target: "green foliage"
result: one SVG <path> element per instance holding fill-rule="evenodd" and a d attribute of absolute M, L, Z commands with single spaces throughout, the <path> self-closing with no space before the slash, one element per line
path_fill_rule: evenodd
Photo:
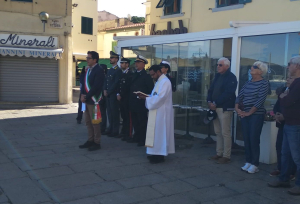
<path fill-rule="evenodd" d="M 143 17 L 132 16 L 131 18 L 131 22 L 136 23 L 145 23 L 145 18 Z"/>

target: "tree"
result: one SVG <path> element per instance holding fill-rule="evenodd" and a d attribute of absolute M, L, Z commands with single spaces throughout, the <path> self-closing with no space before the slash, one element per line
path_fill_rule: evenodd
<path fill-rule="evenodd" d="M 132 16 L 131 18 L 131 22 L 136 23 L 145 23 L 145 18 L 143 17 Z"/>

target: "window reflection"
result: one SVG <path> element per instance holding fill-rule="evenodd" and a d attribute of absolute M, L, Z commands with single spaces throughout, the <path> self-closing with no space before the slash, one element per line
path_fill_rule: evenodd
<path fill-rule="evenodd" d="M 294 56 L 299 55 L 300 45 L 300 37 L 298 33 L 290 33 L 286 34 L 268 35 L 260 36 L 242 37 L 240 66 L 239 89 L 249 80 L 248 75 L 248 71 L 251 67 L 255 61 L 261 61 L 267 64 L 269 68 L 269 71 L 265 77 L 270 83 L 271 93 L 267 97 L 265 104 L 265 108 L 269 111 L 273 109 L 274 104 L 276 103 L 277 97 L 276 90 L 281 88 L 285 86 L 286 82 L 287 73 L 286 66 L 290 58 Z M 242 139 L 240 124 L 238 123 L 237 135 L 238 139 Z"/>
<path fill-rule="evenodd" d="M 173 94 L 173 103 L 178 105 L 191 107 L 200 106 L 206 108 L 207 106 L 206 100 L 207 92 L 216 72 L 216 66 L 218 58 L 225 57 L 231 59 L 231 54 L 232 38 L 228 39 L 223 39 L 202 41 L 178 43 L 158 45 L 141 46 L 137 47 L 123 48 L 122 54 L 127 54 L 123 57 L 128 57 L 133 55 L 140 54 L 147 58 L 149 61 L 149 67 L 154 64 L 159 64 L 162 60 L 167 61 L 171 64 L 171 76 L 176 79 L 177 90 Z M 194 133 L 207 135 L 208 131 L 208 126 L 203 124 L 203 120 L 206 115 L 206 112 L 191 109 L 188 114 L 186 109 L 179 108 L 174 110 L 175 112 L 175 130 L 177 133 L 184 134 L 187 128 L 187 116 L 190 120 L 189 130 Z M 213 126 L 209 132 L 213 133 Z"/>

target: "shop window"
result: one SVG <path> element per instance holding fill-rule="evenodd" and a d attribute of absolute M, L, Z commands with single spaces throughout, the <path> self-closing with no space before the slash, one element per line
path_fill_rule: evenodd
<path fill-rule="evenodd" d="M 217 7 L 222 7 L 235 5 L 249 3 L 253 1 L 251 0 L 216 0 Z"/>
<path fill-rule="evenodd" d="M 181 4 L 181 0 L 160 0 L 157 6 L 155 7 L 158 8 L 164 8 L 164 15 L 169 15 L 176 14 L 180 13 Z"/>
<path fill-rule="evenodd" d="M 93 19 L 91 18 L 86 17 L 82 17 L 81 26 L 81 32 L 82 34 L 86 34 L 93 35 Z"/>
<path fill-rule="evenodd" d="M 267 73 L 264 78 L 269 81 L 270 91 L 265 102 L 264 106 L 268 112 L 273 110 L 273 108 L 278 98 L 278 93 L 282 88 L 286 86 L 287 70 L 286 68 L 290 58 L 299 55 L 300 45 L 300 37 L 299 33 L 289 33 L 285 34 L 279 34 L 271 35 L 255 36 L 243 37 L 241 41 L 241 50 L 239 82 L 239 91 L 249 79 L 250 80 L 249 70 L 255 61 L 261 61 L 267 64 L 269 69 Z M 242 134 L 240 125 L 238 122 L 237 129 L 237 138 L 240 139 L 242 138 Z"/>
<path fill-rule="evenodd" d="M 13 1 L 26 2 L 33 2 L 33 0 L 10 0 Z"/>

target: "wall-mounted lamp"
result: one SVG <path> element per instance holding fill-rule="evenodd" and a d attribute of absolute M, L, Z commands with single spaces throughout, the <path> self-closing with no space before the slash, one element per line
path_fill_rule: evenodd
<path fill-rule="evenodd" d="M 77 7 L 79 5 L 75 3 L 71 5 L 74 7 Z"/>
<path fill-rule="evenodd" d="M 45 33 L 45 23 L 47 23 L 47 21 L 49 18 L 49 14 L 45 12 L 41 12 L 39 15 L 39 17 L 43 24 L 43 29 Z"/>

